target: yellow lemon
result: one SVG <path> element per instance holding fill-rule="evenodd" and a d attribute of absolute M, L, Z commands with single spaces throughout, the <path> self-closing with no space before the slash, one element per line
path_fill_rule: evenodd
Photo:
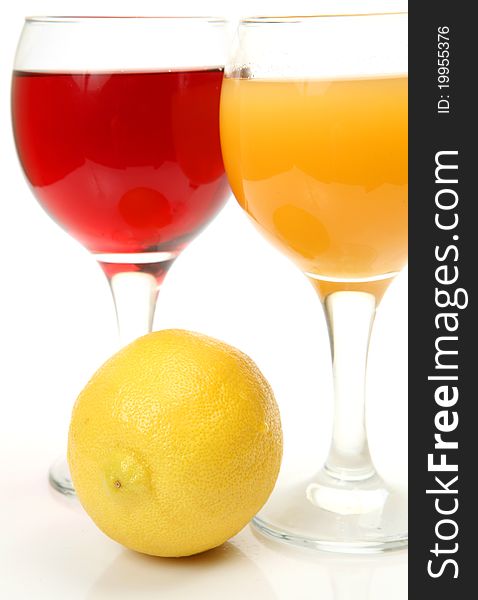
<path fill-rule="evenodd" d="M 163 330 L 140 338 L 113 356 L 97 371 L 78 398 L 73 411 L 69 434 L 68 459 L 73 482 L 80 502 L 99 528 L 110 537 L 127 547 L 147 554 L 163 556 L 186 556 L 218 546 L 241 530 L 266 501 L 274 486 L 279 470 L 282 453 L 282 436 L 279 413 L 270 385 L 250 358 L 233 347 L 204 335 L 180 330 Z"/>

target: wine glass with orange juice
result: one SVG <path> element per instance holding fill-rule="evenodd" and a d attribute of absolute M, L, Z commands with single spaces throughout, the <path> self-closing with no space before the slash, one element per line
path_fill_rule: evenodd
<path fill-rule="evenodd" d="M 253 523 L 265 535 L 306 546 L 341 552 L 372 552 L 404 547 L 407 543 L 407 501 L 405 493 L 388 485 L 376 471 L 369 451 L 365 422 L 365 380 L 368 346 L 375 312 L 386 289 L 407 262 L 408 151 L 407 13 L 387 14 L 328 15 L 313 17 L 269 17 L 243 19 L 239 25 L 235 48 L 225 72 L 221 101 L 221 142 L 226 169 L 235 197 L 263 235 L 296 263 L 315 288 L 323 304 L 330 333 L 335 391 L 335 416 L 331 448 L 324 467 L 300 487 L 278 488 Z"/>

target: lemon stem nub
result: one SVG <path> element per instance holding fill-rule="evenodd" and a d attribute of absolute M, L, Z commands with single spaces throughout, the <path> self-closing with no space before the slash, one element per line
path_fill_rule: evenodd
<path fill-rule="evenodd" d="M 121 482 L 118 480 L 117 479 L 114 483 L 114 485 L 117 489 L 121 488 Z"/>

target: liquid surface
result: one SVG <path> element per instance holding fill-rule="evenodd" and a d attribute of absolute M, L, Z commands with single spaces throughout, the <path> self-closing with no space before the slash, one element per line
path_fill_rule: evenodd
<path fill-rule="evenodd" d="M 213 70 L 151 73 L 14 73 L 12 92 L 13 121 L 17 148 L 24 170 L 37 198 L 52 217 L 90 251 L 103 253 L 125 253 L 179 250 L 215 215 L 226 200 L 228 189 L 221 153 L 219 135 L 219 105 L 222 69 Z"/>
<path fill-rule="evenodd" d="M 225 165 L 234 194 L 264 235 L 295 261 L 303 271 L 319 276 L 342 279 L 371 278 L 399 271 L 407 261 L 408 175 L 408 81 L 406 77 L 325 81 L 313 80 L 264 80 L 224 79 L 221 103 L 221 139 Z"/>

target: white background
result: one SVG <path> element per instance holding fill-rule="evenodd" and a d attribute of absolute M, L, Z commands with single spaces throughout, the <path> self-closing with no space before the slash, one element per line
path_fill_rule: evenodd
<path fill-rule="evenodd" d="M 45 478 L 49 463 L 63 452 L 72 402 L 91 374 L 116 349 L 116 326 L 111 298 L 104 276 L 87 252 L 49 220 L 30 194 L 17 161 L 11 131 L 9 108 L 10 75 L 16 43 L 26 14 L 214 14 L 234 17 L 250 14 L 302 14 L 319 11 L 321 3 L 256 0 L 237 3 L 221 1 L 187 2 L 34 1 L 19 0 L 4 5 L 0 22 L 0 229 L 0 597 L 10 600 L 22 599 L 185 598 L 215 598 L 357 600 L 404 600 L 406 596 L 406 552 L 368 558 L 342 557 L 294 549 L 258 540 L 247 528 L 223 548 L 191 559 L 150 559 L 125 550 L 103 536 L 82 512 L 81 507 L 52 493 Z M 154 328 L 177 327 L 200 331 L 224 340 L 251 354 L 273 386 L 281 411 L 285 437 L 285 454 L 281 478 L 300 478 L 313 474 L 324 460 L 330 438 L 332 403 L 329 347 L 324 319 L 314 291 L 297 269 L 262 240 L 232 199 L 218 217 L 182 255 L 171 270 L 160 295 Z M 407 273 L 402 273 L 390 288 L 379 311 L 371 345 L 368 391 L 368 423 L 371 447 L 377 467 L 388 480 L 403 484 L 406 480 L 407 448 Z"/>

